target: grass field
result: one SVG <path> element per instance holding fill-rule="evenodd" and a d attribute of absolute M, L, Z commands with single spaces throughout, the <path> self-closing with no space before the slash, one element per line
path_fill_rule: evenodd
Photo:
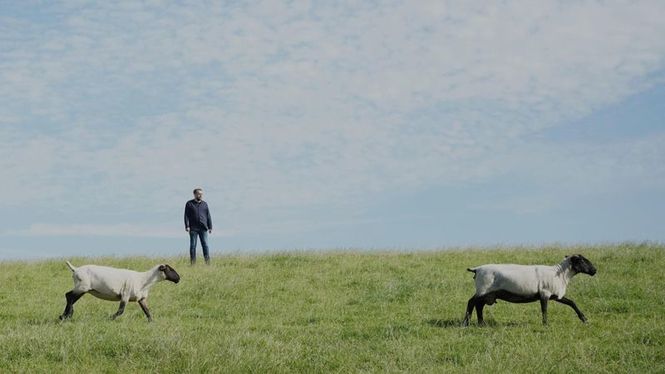
<path fill-rule="evenodd" d="M 164 260 L 177 269 L 183 280 L 177 285 L 166 281 L 153 287 L 149 301 L 155 322 L 148 323 L 136 302 L 129 304 L 124 315 L 115 321 L 108 320 L 118 305 L 86 295 L 76 305 L 73 319 L 62 323 L 56 319 L 64 307 L 64 293 L 72 287 L 71 274 L 62 260 L 37 262 L 0 262 L 0 372 L 230 372 L 310 372 L 467 372 L 485 370 L 500 372 L 587 372 L 598 373 L 637 372 L 665 372 L 665 245 L 649 243 L 580 247 L 515 248 L 403 253 L 381 252 L 329 252 L 223 256 L 214 258 L 213 265 L 190 267 L 184 258 L 122 258 L 70 259 L 76 266 L 91 262 L 143 271 Z M 582 253 L 599 268 L 596 276 L 577 275 L 567 291 L 590 320 L 584 326 L 569 307 L 551 302 L 548 326 L 542 326 L 538 303 L 518 305 L 501 302 L 486 308 L 487 327 L 477 327 L 474 320 L 469 328 L 460 327 L 467 299 L 474 293 L 472 275 L 464 270 L 470 266 L 494 262 L 554 264 L 569 253 Z"/>

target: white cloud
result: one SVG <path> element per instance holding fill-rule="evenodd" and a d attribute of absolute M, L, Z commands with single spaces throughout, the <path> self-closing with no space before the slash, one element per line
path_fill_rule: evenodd
<path fill-rule="evenodd" d="M 661 2 L 574 3 L 513 1 L 504 3 L 422 2 L 347 5 L 267 2 L 244 5 L 186 6 L 138 3 L 82 5 L 78 3 L 51 8 L 55 21 L 46 25 L 6 15 L 0 18 L 7 36 L 0 42 L 0 102 L 0 118 L 6 128 L 0 131 L 0 166 L 9 181 L 0 185 L 0 206 L 15 206 L 17 195 L 29 194 L 34 205 L 69 207 L 75 197 L 97 209 L 124 211 L 146 210 L 162 214 L 177 206 L 193 185 L 204 185 L 236 226 L 263 225 L 262 211 L 328 206 L 360 211 L 364 200 L 378 193 L 484 180 L 513 171 L 529 174 L 552 161 L 541 156 L 561 151 L 543 144 L 523 145 L 523 137 L 617 101 L 657 83 L 651 75 L 663 69 L 665 54 L 665 5 Z M 603 179 L 629 177 L 636 168 L 652 161 L 644 153 L 660 144 L 658 139 L 646 139 L 635 157 L 622 161 L 627 166 L 604 171 Z M 570 172 L 569 168 L 552 167 L 541 178 L 560 178 Z M 584 155 L 579 152 L 562 161 L 573 167 Z M 599 149 L 596 165 L 615 160 Z M 644 173 L 643 183 L 659 183 L 660 177 Z M 128 234 L 125 226 L 108 229 L 113 234 Z M 577 175 L 586 182 L 591 178 L 583 172 Z M 76 225 L 53 229 L 66 232 Z"/>

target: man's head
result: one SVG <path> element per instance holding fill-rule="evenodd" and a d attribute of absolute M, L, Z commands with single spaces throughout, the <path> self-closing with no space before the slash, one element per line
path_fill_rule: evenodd
<path fill-rule="evenodd" d="M 193 193 L 195 200 L 200 201 L 202 200 L 203 194 L 203 190 L 200 188 L 195 188 L 193 191 Z"/>

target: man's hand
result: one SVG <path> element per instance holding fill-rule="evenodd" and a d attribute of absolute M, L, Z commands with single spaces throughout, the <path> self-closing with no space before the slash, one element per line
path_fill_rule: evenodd
<path fill-rule="evenodd" d="M 208 230 L 210 235 L 212 233 L 212 229 L 211 229 Z"/>
<path fill-rule="evenodd" d="M 190 230 L 189 226 L 188 228 L 187 226 L 185 229 L 186 232 L 189 232 Z"/>

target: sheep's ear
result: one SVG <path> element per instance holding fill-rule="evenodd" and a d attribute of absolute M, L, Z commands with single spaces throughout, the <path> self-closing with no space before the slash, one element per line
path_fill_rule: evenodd
<path fill-rule="evenodd" d="M 165 270 L 165 266 L 164 265 L 160 265 L 158 269 L 158 270 L 163 271 Z"/>

